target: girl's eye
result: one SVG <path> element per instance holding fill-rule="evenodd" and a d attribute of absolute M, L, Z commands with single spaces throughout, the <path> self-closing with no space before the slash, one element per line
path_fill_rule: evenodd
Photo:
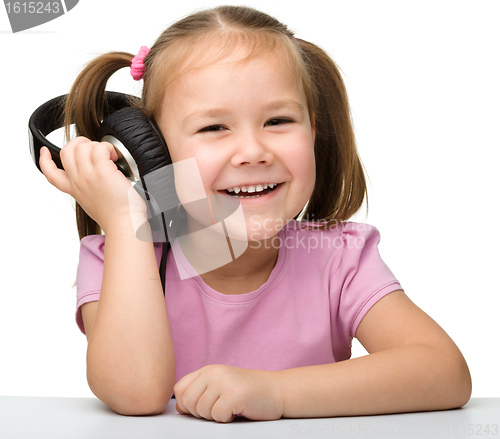
<path fill-rule="evenodd" d="M 274 118 L 265 123 L 267 124 L 265 125 L 273 126 L 277 126 L 283 124 L 290 123 L 294 122 L 292 120 L 285 118 Z M 205 132 L 213 132 L 220 131 L 226 129 L 224 126 L 220 125 L 212 125 L 203 128 L 199 131 L 200 133 Z"/>
<path fill-rule="evenodd" d="M 218 125 L 213 125 L 201 129 L 199 132 L 204 132 L 219 131 L 226 128 L 222 127 L 224 126 Z"/>
<path fill-rule="evenodd" d="M 292 123 L 293 121 L 289 119 L 283 118 L 276 118 L 269 120 L 266 124 L 271 126 L 275 126 L 288 123 Z"/>

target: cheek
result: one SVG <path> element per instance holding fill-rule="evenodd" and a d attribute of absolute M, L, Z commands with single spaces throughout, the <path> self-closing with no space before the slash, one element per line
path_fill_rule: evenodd
<path fill-rule="evenodd" d="M 198 165 L 205 190 L 207 194 L 214 193 L 215 189 L 214 184 L 215 182 L 222 172 L 223 166 L 227 159 L 216 153 L 207 151 L 203 152 L 198 152 L 195 156 Z"/>
<path fill-rule="evenodd" d="M 316 180 L 316 167 L 314 154 L 312 152 L 312 156 L 308 161 L 305 172 L 305 178 L 308 184 L 307 183 L 308 193 L 308 198 L 310 197 L 314 188 Z"/>
<path fill-rule="evenodd" d="M 314 153 L 312 148 L 306 150 L 302 155 L 301 153 L 301 159 L 297 161 L 297 166 L 296 170 L 299 175 L 305 180 L 314 181 L 315 179 L 316 171 L 315 158 Z"/>
<path fill-rule="evenodd" d="M 297 144 L 297 147 L 289 151 L 289 167 L 295 180 L 300 182 L 303 190 L 309 198 L 309 196 L 314 186 L 316 177 L 316 164 L 314 152 L 314 147 L 309 136 L 304 136 L 302 143 Z"/>
<path fill-rule="evenodd" d="M 175 185 L 175 189 L 178 197 L 181 203 L 185 208 L 187 204 L 206 198 L 205 193 L 204 186 L 201 174 L 195 158 L 181 159 L 183 160 L 174 161 L 173 165 Z"/>
<path fill-rule="evenodd" d="M 211 226 L 219 220 L 214 219 L 214 215 L 218 218 L 213 209 L 217 212 L 222 211 L 223 207 L 213 206 L 218 201 L 211 198 L 215 192 L 211 190 L 213 186 L 214 177 L 212 168 L 204 164 L 200 164 L 201 157 L 191 157 L 180 160 L 173 163 L 176 193 L 180 202 L 191 218 L 206 228 Z"/>
<path fill-rule="evenodd" d="M 170 141 L 167 145 L 174 165 L 175 181 L 176 189 L 179 200 L 184 207 L 189 210 L 187 204 L 199 200 L 204 200 L 210 195 L 215 193 L 214 189 L 214 183 L 221 171 L 221 166 L 224 162 L 224 158 L 212 148 L 201 147 L 198 143 L 170 135 L 165 137 Z M 195 212 L 189 212 L 196 217 Z"/>

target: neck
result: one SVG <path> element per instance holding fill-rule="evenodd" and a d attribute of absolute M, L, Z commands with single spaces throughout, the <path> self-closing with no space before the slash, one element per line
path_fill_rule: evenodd
<path fill-rule="evenodd" d="M 280 241 L 278 236 L 271 237 L 262 241 L 252 241 L 248 243 L 248 248 L 238 257 L 231 262 L 225 265 L 206 273 L 206 278 L 224 280 L 228 282 L 243 282 L 249 278 L 254 277 L 259 279 L 263 277 L 268 278 L 276 263 L 278 258 Z"/>
<path fill-rule="evenodd" d="M 193 224 L 187 221 L 180 234 L 180 243 L 184 254 L 192 266 L 205 282 L 213 288 L 227 294 L 237 294 L 252 291 L 259 288 L 269 277 L 278 259 L 280 240 L 278 235 L 259 241 L 252 241 L 244 242 L 233 239 L 229 240 L 224 233 L 222 225 L 214 231 L 206 228 L 202 228 L 197 224 Z"/>

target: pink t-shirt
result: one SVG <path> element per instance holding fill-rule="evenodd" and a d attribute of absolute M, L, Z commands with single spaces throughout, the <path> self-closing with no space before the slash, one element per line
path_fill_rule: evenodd
<path fill-rule="evenodd" d="M 351 358 L 351 341 L 363 317 L 374 304 L 385 295 L 402 288 L 379 254 L 377 245 L 380 239 L 379 230 L 367 224 L 348 222 L 328 230 L 304 230 L 299 222 L 292 220 L 279 233 L 281 243 L 277 262 L 267 281 L 258 290 L 239 295 L 225 295 L 211 288 L 198 276 L 181 279 L 172 251 L 168 255 L 166 269 L 166 289 L 165 300 L 176 358 L 176 382 L 186 375 L 208 364 L 224 364 L 250 369 L 277 370 L 336 362 Z M 84 329 L 79 307 L 87 302 L 98 300 L 102 282 L 105 235 L 92 235 L 81 239 L 80 260 L 77 273 L 77 305 L 76 322 L 83 333 Z M 161 256 L 161 243 L 154 245 L 159 265 Z M 182 264 L 189 264 L 185 258 Z"/>

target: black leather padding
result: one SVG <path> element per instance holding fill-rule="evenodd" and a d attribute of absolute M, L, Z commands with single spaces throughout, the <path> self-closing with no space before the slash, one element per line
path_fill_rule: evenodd
<path fill-rule="evenodd" d="M 142 176 L 168 165 L 173 164 L 165 141 L 159 129 L 154 121 L 146 116 L 140 109 L 133 107 L 128 107 L 117 111 L 108 116 L 102 123 L 99 130 L 99 140 L 107 135 L 111 135 L 118 139 L 127 149 L 136 162 L 140 175 Z"/>

